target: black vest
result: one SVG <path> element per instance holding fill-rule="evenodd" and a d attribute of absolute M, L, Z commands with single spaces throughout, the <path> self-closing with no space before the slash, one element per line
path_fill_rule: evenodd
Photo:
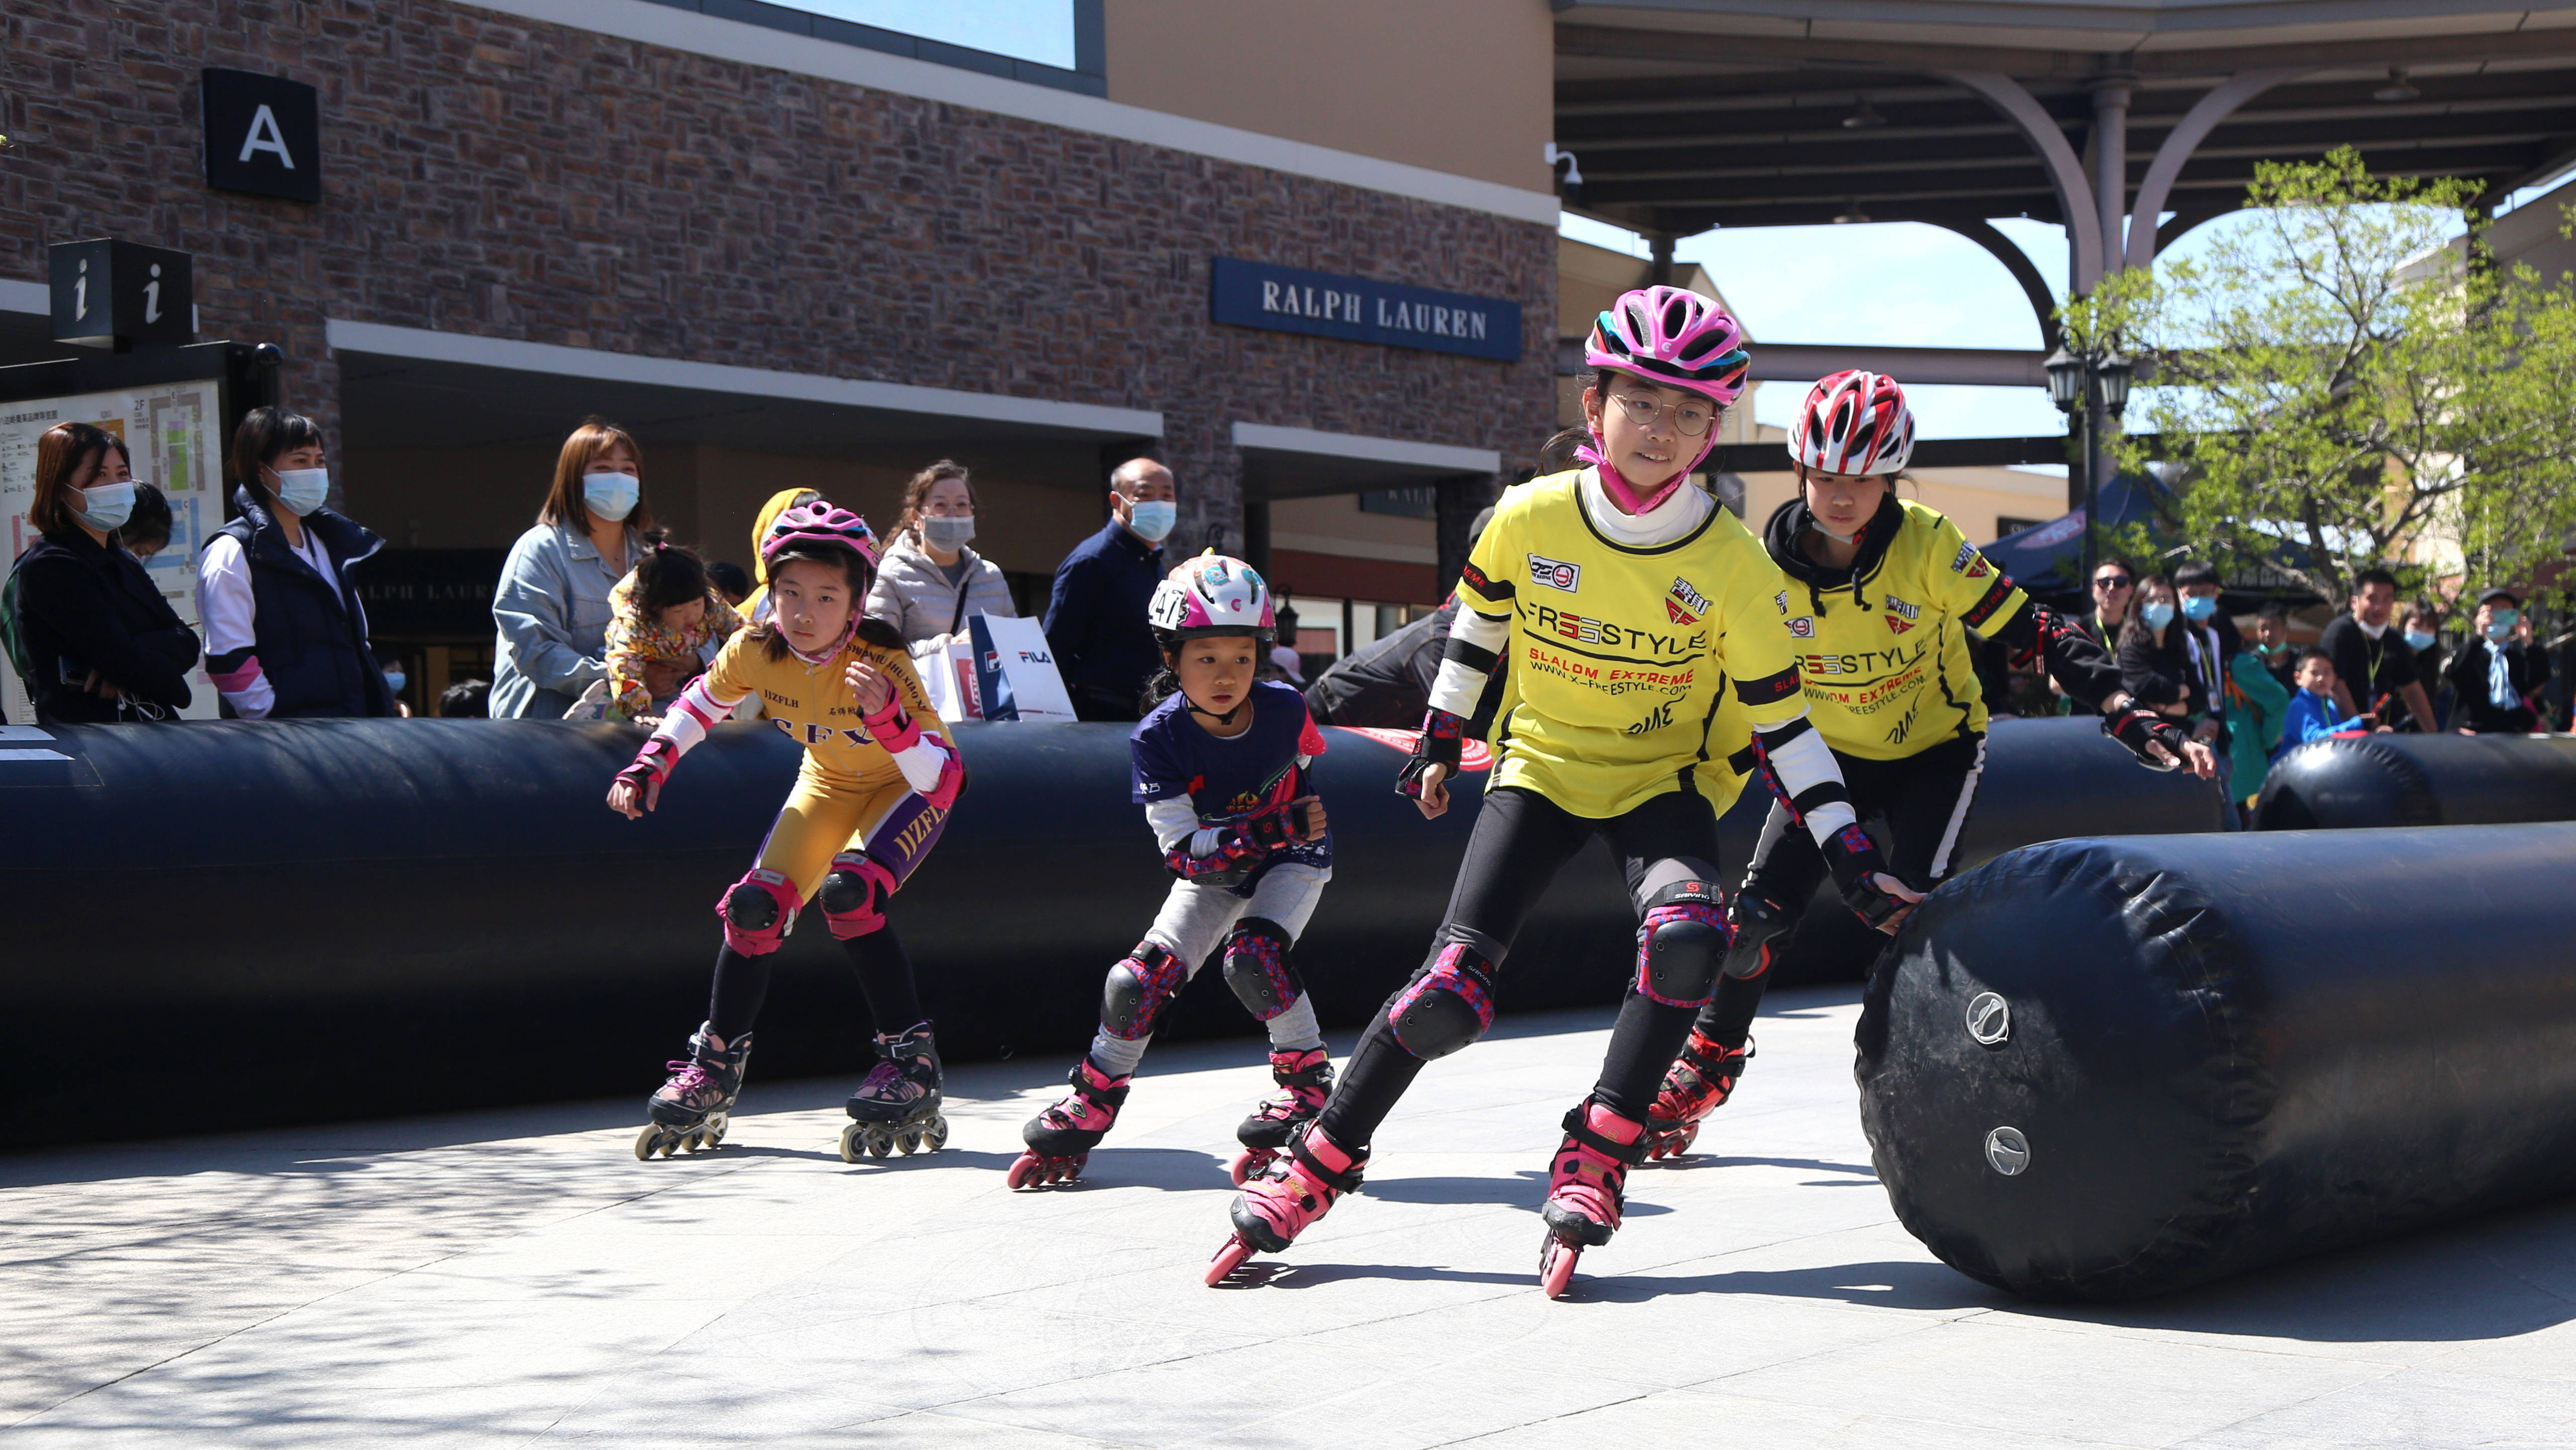
<path fill-rule="evenodd" d="M 301 519 L 302 526 L 330 560 L 338 582 L 336 591 L 310 564 L 295 555 L 267 513 L 245 490 L 237 488 L 232 498 L 241 515 L 216 532 L 240 542 L 249 562 L 255 609 L 254 652 L 275 696 L 270 718 L 393 715 L 391 697 L 366 638 L 364 615 L 355 590 L 352 570 L 385 547 L 379 536 L 324 508 Z"/>

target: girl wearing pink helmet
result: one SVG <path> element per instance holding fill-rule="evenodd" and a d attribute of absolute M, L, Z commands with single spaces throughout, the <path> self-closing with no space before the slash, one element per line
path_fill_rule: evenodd
<path fill-rule="evenodd" d="M 1561 1293 L 1582 1247 L 1605 1244 L 1620 1222 L 1625 1174 L 1645 1154 L 1646 1119 L 1663 1072 L 1713 991 L 1727 941 L 1712 801 L 1700 791 L 1701 766 L 1727 760 L 1744 742 L 1716 737 L 1721 715 L 1759 733 L 1777 771 L 1808 807 L 1807 821 L 1856 911 L 1891 929 L 1912 899 L 1855 826 L 1833 758 L 1807 724 L 1783 578 L 1754 538 L 1688 475 L 1709 454 L 1722 413 L 1741 396 L 1750 364 L 1739 327 L 1706 297 L 1659 286 L 1626 294 L 1600 316 L 1587 344 L 1587 467 L 1535 481 L 1504 496 L 1460 577 L 1457 612 L 1420 739 L 1397 787 L 1431 817 L 1446 809 L 1463 727 L 1491 671 L 1507 656 L 1517 698 L 1494 732 L 1497 759 L 1444 921 L 1415 977 L 1372 1019 L 1321 1115 L 1289 1140 L 1287 1157 L 1246 1186 L 1231 1210 L 1236 1233 L 1209 1269 L 1212 1284 L 1253 1252 L 1279 1252 L 1359 1181 L 1374 1131 L 1427 1062 L 1469 1045 L 1491 1024 L 1498 972 L 1527 913 L 1559 869 L 1597 835 L 1620 861 L 1638 920 L 1632 977 L 1596 1088 L 1566 1115 L 1543 1211 L 1542 1288 Z"/>
<path fill-rule="evenodd" d="M 2040 655 L 2069 696 L 2104 713 L 2103 727 L 2153 769 L 2185 762 L 2205 778 L 2212 770 L 2209 750 L 2129 699 L 2109 658 L 2078 625 L 2031 600 L 1982 556 L 1949 519 L 1892 491 L 1915 442 L 1915 421 L 1895 379 L 1849 370 L 1815 384 L 1787 441 L 1803 490 L 1771 516 L 1761 537 L 1789 587 L 1782 613 L 1808 666 L 1804 688 L 1815 732 L 1831 750 L 1854 811 L 1883 823 L 1893 873 L 1925 892 L 1949 874 L 1981 773 L 1987 714 L 1964 634 L 1972 630 L 2026 659 Z M 1830 864 L 1800 827 L 1810 812 L 1797 787 L 1768 769 L 1775 800 L 1748 875 L 1728 908 L 1732 940 L 1719 987 L 1668 1070 L 1650 1116 L 1649 1157 L 1686 1152 L 1705 1117 L 1730 1096 L 1751 1052 L 1749 1031 L 1776 951 Z"/>
<path fill-rule="evenodd" d="M 768 989 L 772 959 L 804 908 L 818 898 L 826 924 L 848 954 L 876 1024 L 879 1061 L 851 1097 L 840 1151 L 846 1160 L 942 1147 L 941 1076 L 932 1030 L 919 1005 L 912 964 L 885 916 L 886 904 L 936 843 L 964 780 L 963 770 L 893 628 L 861 614 L 879 555 L 866 521 L 819 498 L 780 511 L 761 538 L 771 608 L 761 623 L 732 635 L 707 672 L 689 684 L 608 794 L 608 805 L 633 820 L 652 809 L 678 760 L 741 703 L 758 696 L 775 726 L 805 747 L 797 781 L 753 868 L 717 905 L 723 929 L 708 1017 L 668 1082 L 647 1101 L 651 1121 L 635 1143 L 639 1159 L 718 1145 L 742 1084 L 753 1024 Z"/>
<path fill-rule="evenodd" d="M 1166 667 L 1148 686 L 1149 712 L 1130 734 L 1134 793 L 1174 882 L 1145 938 L 1108 972 L 1099 1028 L 1089 1053 L 1071 1070 L 1071 1093 L 1025 1125 L 1026 1152 L 1009 1168 L 1007 1183 L 1015 1190 L 1075 1179 L 1118 1115 L 1162 1010 L 1221 945 L 1225 981 L 1271 1036 L 1270 1064 L 1278 1092 L 1241 1125 L 1236 1182 L 1266 1165 L 1323 1101 L 1333 1079 L 1316 1016 L 1289 956 L 1331 876 L 1331 838 L 1306 768 L 1326 747 L 1297 689 L 1255 679 L 1276 629 L 1271 598 L 1261 575 L 1240 561 L 1210 554 L 1181 565 L 1155 590 L 1148 612 Z"/>

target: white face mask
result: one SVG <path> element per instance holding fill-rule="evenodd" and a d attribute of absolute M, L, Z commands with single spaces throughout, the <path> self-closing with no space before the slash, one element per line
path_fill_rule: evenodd
<path fill-rule="evenodd" d="M 923 536 L 931 546 L 948 551 L 959 549 L 975 536 L 975 522 L 973 516 L 960 517 L 926 517 L 921 520 Z"/>
<path fill-rule="evenodd" d="M 129 481 L 96 484 L 80 491 L 85 502 L 77 512 L 82 522 L 90 528 L 112 533 L 130 519 L 135 497 L 135 486 Z"/>
<path fill-rule="evenodd" d="M 2386 623 L 2373 624 L 2356 616 L 2356 622 L 2369 639 L 2377 640 L 2384 634 L 2388 627 Z"/>
<path fill-rule="evenodd" d="M 279 506 L 289 513 L 301 518 L 322 507 L 328 492 L 330 478 L 326 469 L 275 470 L 277 483 L 273 494 Z"/>
<path fill-rule="evenodd" d="M 614 522 L 626 519 L 640 500 L 640 481 L 636 476 L 620 472 L 592 472 L 583 478 L 584 503 L 587 509 L 601 518 Z"/>

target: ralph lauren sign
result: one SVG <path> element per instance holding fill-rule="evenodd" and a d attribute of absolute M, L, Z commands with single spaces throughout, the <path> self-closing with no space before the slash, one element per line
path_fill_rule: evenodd
<path fill-rule="evenodd" d="M 1220 257 L 1212 261 L 1211 315 L 1214 322 L 1515 362 L 1522 355 L 1521 308 L 1514 302 Z"/>

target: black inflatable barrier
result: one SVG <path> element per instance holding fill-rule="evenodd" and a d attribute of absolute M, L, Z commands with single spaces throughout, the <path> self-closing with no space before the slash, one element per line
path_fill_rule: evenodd
<path fill-rule="evenodd" d="M 1905 1227 L 1959 1272 L 2035 1300 L 2118 1300 L 2150 1295 L 2459 1216 L 2576 1191 L 2576 948 L 2564 899 L 2576 862 L 2576 824 L 2064 840 L 2014 851 L 1941 888 L 1900 934 L 1890 970 L 1872 980 L 1860 1028 L 1857 1072 L 1874 1164 Z"/>
<path fill-rule="evenodd" d="M 2287 753 L 2270 769 L 2253 810 L 2253 827 L 2259 830 L 2340 829 L 2519 823 L 2576 820 L 2576 735 L 2424 735 L 2385 733 L 2317 741 Z"/>
<path fill-rule="evenodd" d="M 768 726 L 722 726 L 675 774 L 653 816 L 631 823 L 605 809 L 604 790 L 642 734 L 630 726 L 394 719 L 72 727 L 9 745 L 64 757 L 0 759 L 0 989 L 15 1009 L 13 1144 L 128 1136 L 647 1091 L 701 1017 L 719 930 L 712 904 L 748 866 L 796 772 L 798 749 Z M 1129 791 L 1123 727 L 972 724 L 958 730 L 970 781 L 941 843 L 893 908 L 949 1057 L 1072 1052 L 1088 1039 L 1104 971 L 1144 932 L 1168 884 Z M 1295 958 L 1328 1023 L 1356 1024 L 1419 963 L 1447 899 L 1485 776 L 1462 777 L 1451 813 L 1428 823 L 1390 789 L 1402 752 L 1360 733 L 1334 730 L 1316 775 L 1337 832 L 1337 874 Z M 1999 726 L 1966 848 L 1969 858 L 2067 829 L 2205 829 L 2186 784 L 2138 770 L 2088 723 L 2057 721 Z M 1634 960 L 1625 893 L 1596 844 L 1540 903 L 1507 968 L 1502 1005 L 1527 1010 L 1614 1001 Z M 810 919 L 786 943 L 755 1045 L 754 1079 L 861 1069 L 871 1026 L 836 943 Z M 1165 1035 L 1246 1034 L 1252 1025 L 1214 972 L 1203 972 L 1165 1020 Z M 1763 804 L 1748 799 L 1723 821 L 1724 870 L 1741 873 Z M 1855 973 L 1883 940 L 1858 931 L 1858 954 L 1806 953 L 1827 970 Z"/>

